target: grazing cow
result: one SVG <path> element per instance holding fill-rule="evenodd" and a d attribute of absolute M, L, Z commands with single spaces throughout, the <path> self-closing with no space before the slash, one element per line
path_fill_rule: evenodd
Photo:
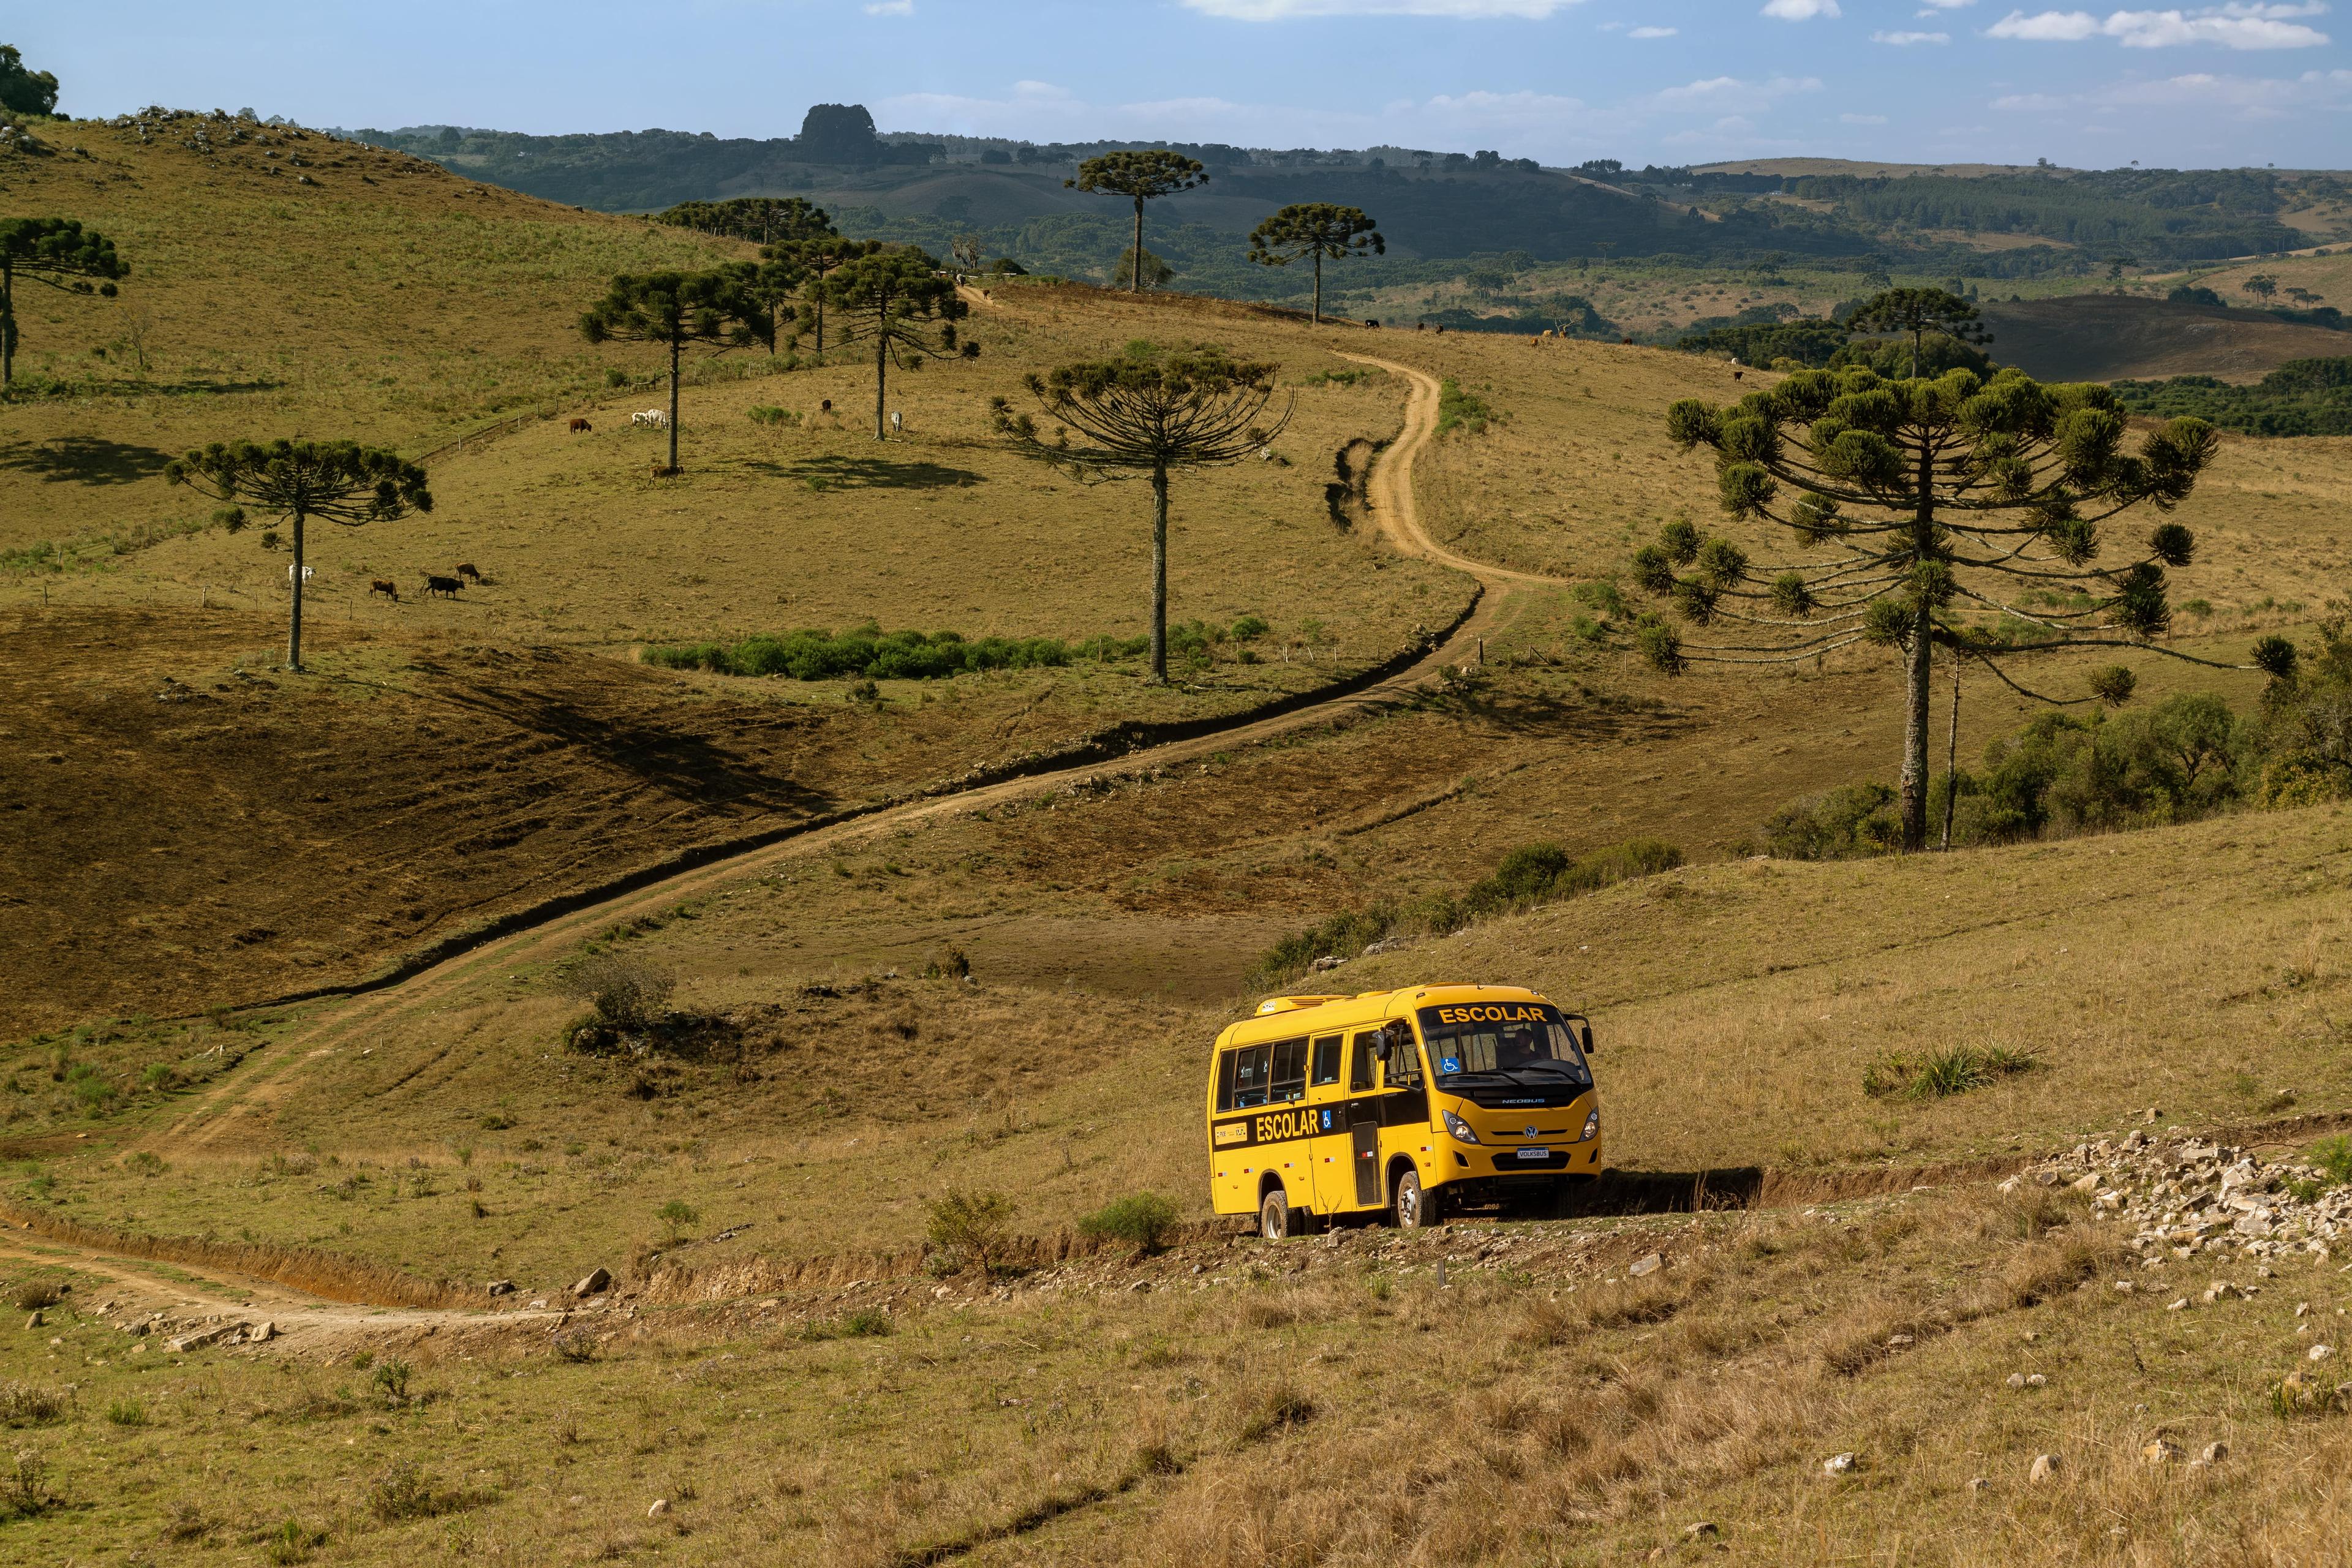
<path fill-rule="evenodd" d="M 833 407 L 830 398 L 821 400 L 820 412 L 831 412 Z"/>
<path fill-rule="evenodd" d="M 481 575 L 474 564 L 467 563 L 456 565 L 455 574 L 458 578 L 471 581 L 478 584 L 481 583 Z"/>
<path fill-rule="evenodd" d="M 424 578 L 427 596 L 439 595 L 455 598 L 462 586 L 459 578 L 425 574 Z"/>
<path fill-rule="evenodd" d="M 1367 319 L 1364 323 L 1367 329 L 1378 330 L 1381 323 L 1376 319 Z"/>
<path fill-rule="evenodd" d="M 395 603 L 399 603 L 399 595 L 396 583 L 389 580 L 376 579 L 372 581 L 370 593 L 384 595 L 389 597 Z"/>
<path fill-rule="evenodd" d="M 593 428 L 591 422 L 583 417 L 575 417 L 570 420 L 568 428 L 571 433 L 589 433 Z"/>
<path fill-rule="evenodd" d="M 899 411 L 893 411 L 889 417 L 889 425 L 891 431 L 895 434 L 903 433 L 903 413 Z"/>
<path fill-rule="evenodd" d="M 632 416 L 633 426 L 659 429 L 668 425 L 667 416 L 658 408 L 638 412 Z"/>

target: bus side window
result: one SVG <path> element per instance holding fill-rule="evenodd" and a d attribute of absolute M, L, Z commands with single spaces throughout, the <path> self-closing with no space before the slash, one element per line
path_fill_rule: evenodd
<path fill-rule="evenodd" d="M 1383 1086 L 1389 1088 L 1418 1088 L 1421 1083 L 1420 1059 L 1418 1048 L 1409 1030 L 1392 1026 L 1386 1035 L 1388 1049 L 1384 1058 Z"/>
<path fill-rule="evenodd" d="M 1348 1086 L 1349 1092 L 1360 1093 L 1370 1091 L 1374 1083 L 1373 1062 L 1381 1035 L 1375 1031 L 1365 1031 L 1354 1035 Z"/>
<path fill-rule="evenodd" d="M 1273 1064 L 1270 1099 L 1276 1102 L 1298 1100 L 1304 1097 L 1307 1082 L 1307 1040 L 1299 1038 L 1276 1043 L 1273 1047 Z"/>
<path fill-rule="evenodd" d="M 1312 1045 L 1311 1083 L 1315 1088 L 1338 1084 L 1340 1077 L 1343 1037 L 1334 1035 L 1316 1038 Z"/>
<path fill-rule="evenodd" d="M 1216 1106 L 1218 1112 L 1228 1111 L 1234 1108 L 1236 1066 L 1242 1052 L 1235 1049 L 1227 1049 L 1220 1054 Z"/>
<path fill-rule="evenodd" d="M 1249 1109 L 1267 1103 L 1271 1047 L 1258 1046 L 1235 1051 L 1236 1061 L 1231 1109 Z"/>

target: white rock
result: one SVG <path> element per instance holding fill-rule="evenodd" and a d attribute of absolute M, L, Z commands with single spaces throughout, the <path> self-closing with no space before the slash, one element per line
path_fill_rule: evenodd
<path fill-rule="evenodd" d="M 666 1500 L 656 1500 L 650 1506 L 646 1513 L 649 1518 L 659 1518 L 670 1512 L 670 1503 Z"/>
<path fill-rule="evenodd" d="M 2064 1466 L 2062 1456 L 2046 1453 L 2037 1456 L 2032 1461 L 2029 1470 L 2029 1482 L 2036 1485 L 2055 1479 Z"/>
<path fill-rule="evenodd" d="M 1850 1451 L 1830 1457 L 1822 1462 L 1825 1474 L 1834 1477 L 1850 1473 L 1855 1468 L 1858 1462 L 1857 1456 Z"/>
<path fill-rule="evenodd" d="M 1654 1252 L 1633 1262 L 1626 1271 L 1633 1278 L 1644 1277 L 1663 1267 L 1664 1260 L 1661 1255 Z"/>
<path fill-rule="evenodd" d="M 2307 1360 L 2316 1363 L 2329 1358 L 2334 1352 L 2332 1347 L 2325 1344 L 2314 1344 L 2307 1353 Z"/>

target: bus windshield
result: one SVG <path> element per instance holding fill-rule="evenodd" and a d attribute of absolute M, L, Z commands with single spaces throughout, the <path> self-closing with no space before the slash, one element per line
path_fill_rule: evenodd
<path fill-rule="evenodd" d="M 1548 1087 L 1591 1085 L 1591 1073 L 1571 1030 L 1556 1009 L 1542 1003 L 1503 1003 L 1422 1007 L 1418 1015 L 1430 1065 L 1438 1085 L 1485 1081 Z"/>

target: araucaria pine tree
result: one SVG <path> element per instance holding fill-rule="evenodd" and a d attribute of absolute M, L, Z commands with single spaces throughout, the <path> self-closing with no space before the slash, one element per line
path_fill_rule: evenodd
<path fill-rule="evenodd" d="M 14 306 L 16 283 L 20 279 L 37 281 L 67 292 L 115 297 L 118 280 L 129 275 L 129 268 L 118 258 L 112 241 L 72 218 L 0 218 L 0 390 L 10 384 L 18 334 Z"/>
<path fill-rule="evenodd" d="M 1076 177 L 1065 182 L 1066 186 L 1088 192 L 1117 195 L 1132 199 L 1134 210 L 1134 229 L 1130 264 L 1130 292 L 1141 292 L 1145 202 L 1197 187 L 1209 179 L 1202 162 L 1164 149 L 1116 152 L 1081 163 Z"/>
<path fill-rule="evenodd" d="M 667 271 L 641 275 L 618 275 L 612 279 L 605 297 L 583 314 L 580 326 L 589 342 L 626 342 L 660 343 L 667 348 L 669 361 L 668 473 L 678 473 L 680 365 L 684 350 L 689 343 L 712 343 L 726 347 L 744 346 L 759 340 L 759 324 L 764 318 L 762 306 L 746 291 L 746 277 L 733 269 L 724 268 L 699 272 Z"/>
<path fill-rule="evenodd" d="M 953 322 L 969 312 L 951 279 L 940 276 L 939 263 L 924 251 L 908 248 L 882 250 L 845 263 L 815 287 L 815 295 L 834 310 L 840 342 L 872 343 L 876 378 L 875 439 L 887 438 L 887 371 L 891 364 L 914 370 L 927 358 L 977 354 L 977 344 L 959 344 Z"/>
<path fill-rule="evenodd" d="M 301 670 L 301 633 L 306 570 L 305 521 L 318 517 L 349 528 L 398 518 L 410 511 L 429 512 L 433 505 L 424 469 L 390 451 L 344 444 L 279 440 L 265 446 L 248 442 L 208 445 L 166 465 L 167 480 L 185 484 L 215 500 L 247 503 L 290 522 L 293 553 L 288 667 Z"/>
<path fill-rule="evenodd" d="M 995 426 L 1021 449 L 1089 482 L 1148 477 L 1152 489 L 1151 680 L 1167 682 L 1167 559 L 1170 479 L 1174 470 L 1227 465 L 1264 450 L 1288 421 L 1288 407 L 1269 424 L 1263 419 L 1276 388 L 1276 364 L 1236 361 L 1212 346 L 1172 355 L 1135 351 L 1120 360 L 1076 363 L 1024 378 L 1027 390 L 1059 427 L 1049 442 L 1029 413 L 1016 414 L 1003 396 L 991 402 Z"/>
<path fill-rule="evenodd" d="M 2189 564 L 2194 539 L 2185 525 L 2159 521 L 2115 564 L 2097 564 L 2115 539 L 2105 525 L 2141 503 L 2167 513 L 2187 498 L 2218 446 L 2210 426 L 2193 418 L 2175 419 L 2126 451 L 2126 423 L 2111 389 L 2099 385 L 2044 385 L 2011 368 L 1985 380 L 1963 369 L 1929 380 L 1890 381 L 1860 368 L 1799 372 L 1725 408 L 1686 398 L 1669 408 L 1668 433 L 1683 450 L 1704 445 L 1715 453 L 1720 508 L 1731 520 L 1776 529 L 1788 558 L 1758 562 L 1740 542 L 1676 521 L 1633 558 L 1635 580 L 1692 626 L 1728 630 L 1726 642 L 1695 645 L 1662 616 L 1645 616 L 1637 635 L 1653 663 L 1671 673 L 1695 659 L 1755 664 L 1790 663 L 1865 644 L 1901 650 L 1908 706 L 1900 779 L 1903 847 L 1924 848 L 1927 831 L 1930 655 L 1938 641 L 2015 685 L 2001 667 L 2014 658 L 2087 647 L 2131 647 L 2207 664 L 2154 642 L 2169 629 L 2166 569 Z"/>
<path fill-rule="evenodd" d="M 1322 266 L 1325 258 L 1342 259 L 1351 256 L 1385 254 L 1385 243 L 1374 222 L 1360 208 L 1319 203 L 1287 205 L 1261 223 L 1250 237 L 1250 259 L 1262 265 L 1283 266 L 1301 257 L 1312 257 L 1314 268 L 1312 320 L 1319 326 L 1322 294 Z"/>
<path fill-rule="evenodd" d="M 1945 289 L 1927 288 L 1887 289 L 1863 303 L 1844 322 L 1849 332 L 1856 334 L 1908 333 L 1912 338 L 1910 373 L 1915 378 L 1922 374 L 1922 353 L 1927 333 L 1936 332 L 1963 344 L 1982 345 L 1993 340 L 1982 324 L 1976 305 Z"/>

